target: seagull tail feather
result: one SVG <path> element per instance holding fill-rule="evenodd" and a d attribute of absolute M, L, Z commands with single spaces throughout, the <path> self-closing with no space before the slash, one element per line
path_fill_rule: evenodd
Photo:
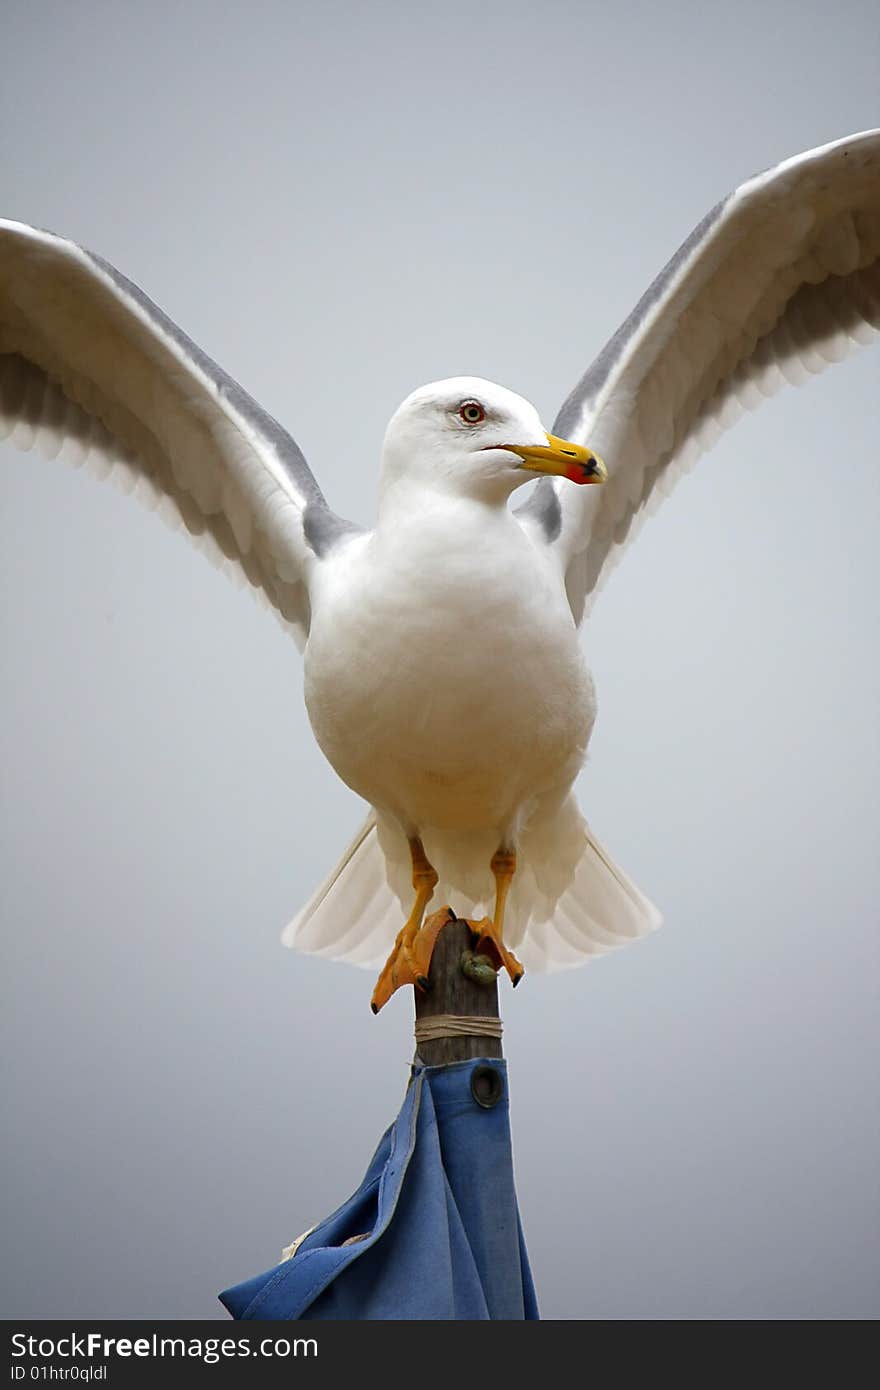
<path fill-rule="evenodd" d="M 550 972 L 576 967 L 649 934 L 661 925 L 662 917 L 658 910 L 615 862 L 596 838 L 571 798 L 565 809 L 573 831 L 575 815 L 581 847 L 570 880 L 561 893 L 548 897 L 539 890 L 518 953 L 527 969 Z"/>
<path fill-rule="evenodd" d="M 366 968 L 380 969 L 402 920 L 400 902 L 389 885 L 386 856 L 379 847 L 375 812 L 371 812 L 331 873 L 282 933 L 282 943 L 302 952 L 342 961 Z M 401 836 L 404 868 L 409 869 L 409 857 L 406 842 Z"/>
<path fill-rule="evenodd" d="M 661 922 L 661 915 L 598 842 L 571 796 L 554 815 L 531 827 L 525 838 L 522 871 L 515 876 L 504 937 L 530 971 L 549 972 L 576 967 L 651 933 Z M 405 915 L 400 893 L 406 891 L 411 870 L 405 837 L 398 834 L 382 835 L 372 810 L 334 869 L 282 933 L 282 943 L 297 950 L 369 969 L 380 969 Z M 445 865 L 442 845 L 438 842 L 438 866 L 448 870 L 450 900 L 462 911 L 466 875 L 455 858 Z M 436 901 L 446 901 L 446 889 L 440 884 Z"/>

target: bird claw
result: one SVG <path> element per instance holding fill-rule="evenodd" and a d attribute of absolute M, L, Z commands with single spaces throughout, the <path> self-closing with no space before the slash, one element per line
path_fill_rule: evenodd
<path fill-rule="evenodd" d="M 504 968 L 508 974 L 514 988 L 524 976 L 524 968 L 513 953 L 506 948 L 494 921 L 488 917 L 476 921 L 468 919 L 468 923 L 475 945 L 475 952 L 488 957 L 493 963 L 496 970 Z"/>
<path fill-rule="evenodd" d="M 430 965 L 439 932 L 450 922 L 457 920 L 454 912 L 447 905 L 426 918 L 420 927 L 412 927 L 409 922 L 401 931 L 375 986 L 371 1001 L 372 1013 L 377 1014 L 399 988 L 409 984 L 424 993 L 430 989 Z M 504 946 L 500 932 L 490 917 L 477 920 L 465 919 L 472 935 L 475 953 L 486 958 L 486 964 L 496 971 L 505 968 L 515 988 L 523 977 L 524 969 L 514 954 Z"/>
<path fill-rule="evenodd" d="M 400 933 L 375 986 L 371 1001 L 372 1013 L 377 1014 L 399 988 L 410 984 L 424 993 L 430 989 L 429 973 L 431 960 L 439 932 L 451 921 L 456 920 L 455 915 L 447 906 L 428 916 L 419 928 L 409 929 L 409 923 Z"/>

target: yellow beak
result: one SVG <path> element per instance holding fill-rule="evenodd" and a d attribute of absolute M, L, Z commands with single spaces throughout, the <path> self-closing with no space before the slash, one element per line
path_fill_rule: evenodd
<path fill-rule="evenodd" d="M 578 484 L 601 483 L 607 480 L 607 470 L 602 460 L 589 449 L 551 435 L 547 433 L 548 446 L 523 446 L 509 445 L 503 446 L 523 459 L 521 467 L 535 472 L 563 476 Z"/>

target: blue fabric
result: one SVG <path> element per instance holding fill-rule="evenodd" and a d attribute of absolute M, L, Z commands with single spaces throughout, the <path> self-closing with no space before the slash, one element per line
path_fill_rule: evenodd
<path fill-rule="evenodd" d="M 427 1319 L 431 1320 L 536 1319 L 539 1315 L 520 1222 L 513 1181 L 506 1064 L 495 1059 L 479 1059 L 443 1067 L 415 1066 L 400 1114 L 381 1140 L 359 1190 L 309 1235 L 291 1259 L 223 1292 L 219 1297 L 234 1318 L 247 1320 L 296 1319 Z M 470 1085 L 477 1067 L 492 1067 L 500 1076 L 500 1100 L 489 1109 L 476 1103 Z M 367 1236 L 354 1244 L 342 1244 L 352 1236 Z"/>

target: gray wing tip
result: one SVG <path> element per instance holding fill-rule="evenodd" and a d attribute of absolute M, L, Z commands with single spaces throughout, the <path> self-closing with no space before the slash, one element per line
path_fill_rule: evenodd
<path fill-rule="evenodd" d="M 213 395 L 257 437 L 264 449 L 272 455 L 292 485 L 302 509 L 307 541 L 317 555 L 327 554 L 345 538 L 360 533 L 361 529 L 331 511 L 302 451 L 288 431 L 271 415 L 230 375 L 212 359 L 135 283 L 102 256 L 70 239 L 23 222 L 0 218 L 0 234 L 6 233 L 23 247 L 43 244 L 58 256 L 75 260 L 80 269 L 105 291 L 121 301 L 126 310 L 135 314 L 162 341 L 209 385 Z"/>
<path fill-rule="evenodd" d="M 218 395 L 270 445 L 290 477 L 301 491 L 306 502 L 323 501 L 323 495 L 302 451 L 287 430 L 255 401 L 253 397 L 190 338 L 163 309 L 133 281 L 102 256 L 71 239 L 49 230 L 7 219 L 0 219 L 0 228 L 31 241 L 48 241 L 59 251 L 79 258 L 92 273 L 96 272 L 109 282 L 115 292 L 136 309 L 158 333 L 173 344 L 177 351 L 211 382 Z"/>
<path fill-rule="evenodd" d="M 631 312 L 591 364 L 562 405 L 554 423 L 554 432 L 565 435 L 577 428 L 584 410 L 593 407 L 601 390 L 630 343 L 653 310 L 669 289 L 678 273 L 684 269 L 734 201 L 749 194 L 755 185 L 761 185 L 768 177 L 805 163 L 840 152 L 845 155 L 863 145 L 880 147 L 880 127 L 850 134 L 776 162 L 743 181 L 717 202 L 693 229 L 647 289 Z"/>

